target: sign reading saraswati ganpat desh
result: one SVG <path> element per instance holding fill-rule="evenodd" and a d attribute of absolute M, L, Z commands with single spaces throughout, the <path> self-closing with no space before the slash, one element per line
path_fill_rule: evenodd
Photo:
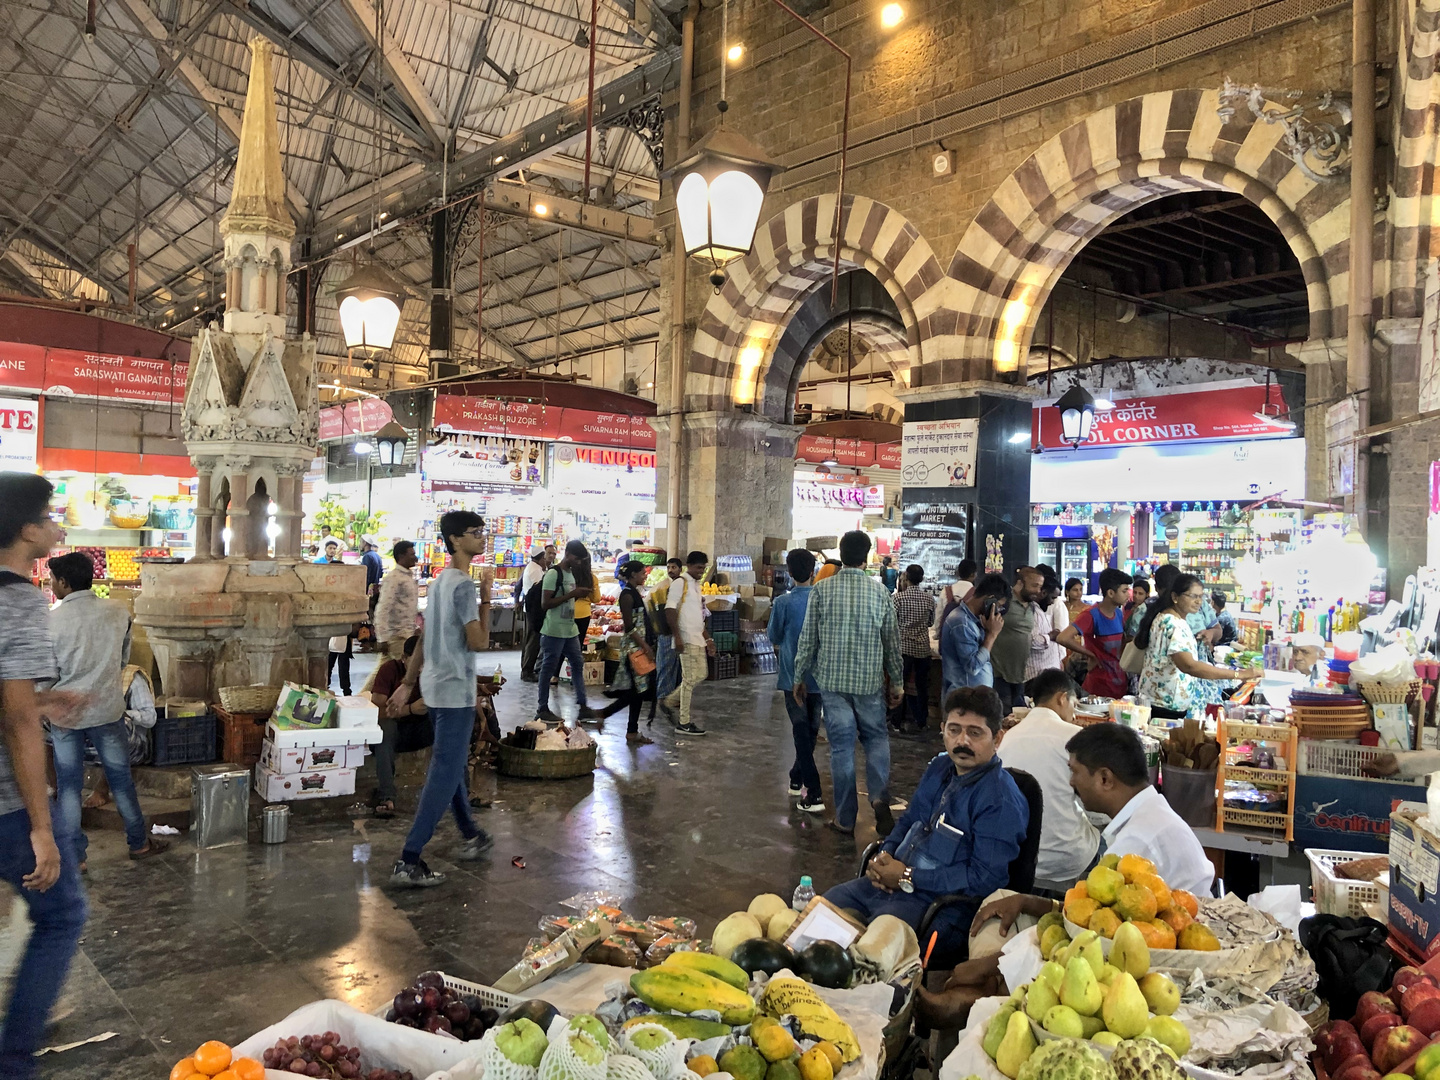
<path fill-rule="evenodd" d="M 978 441 L 978 420 L 973 418 L 915 422 L 906 422 L 902 429 L 901 452 L 901 478 L 906 487 L 974 487 Z"/>

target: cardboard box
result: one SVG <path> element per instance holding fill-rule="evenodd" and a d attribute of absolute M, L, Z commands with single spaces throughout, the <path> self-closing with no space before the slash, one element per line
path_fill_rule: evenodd
<path fill-rule="evenodd" d="M 1403 802 L 1425 799 L 1425 786 L 1381 780 L 1302 775 L 1297 777 L 1294 819 L 1294 842 L 1301 847 L 1383 853 L 1388 852 L 1392 811 Z"/>
<path fill-rule="evenodd" d="M 603 661 L 593 661 L 584 663 L 583 677 L 585 686 L 598 686 L 603 684 L 604 678 L 604 665 Z"/>
<path fill-rule="evenodd" d="M 289 775 L 310 771 L 347 768 L 358 769 L 363 763 L 366 752 L 366 743 L 343 746 L 278 748 L 266 740 L 262 745 L 259 765 L 270 772 L 283 775 Z"/>
<path fill-rule="evenodd" d="M 742 597 L 739 606 L 740 620 L 757 622 L 762 621 L 768 622 L 770 612 L 771 602 L 770 597 L 751 596 L 753 597 Z"/>
<path fill-rule="evenodd" d="M 354 794 L 357 774 L 354 769 L 330 769 L 286 775 L 277 774 L 257 765 L 255 769 L 254 790 L 267 802 L 281 802 L 323 798 Z"/>
<path fill-rule="evenodd" d="M 1440 952 L 1440 884 L 1440 838 L 1419 821 L 1429 812 L 1425 802 L 1404 802 L 1390 814 L 1389 852 L 1391 884 L 1389 894 L 1389 924 L 1391 933 L 1413 952 L 1426 960 Z"/>
<path fill-rule="evenodd" d="M 336 699 L 336 728 L 376 727 L 380 721 L 379 708 L 366 695 L 349 696 Z"/>
<path fill-rule="evenodd" d="M 383 734 L 377 723 L 374 728 L 282 729 L 272 720 L 266 724 L 265 740 L 278 749 L 317 747 L 340 747 L 362 744 L 375 744 L 383 741 Z"/>
<path fill-rule="evenodd" d="M 204 716 L 210 711 L 208 705 L 203 701 L 188 701 L 176 699 L 169 699 L 164 704 L 166 718 L 190 718 Z"/>
<path fill-rule="evenodd" d="M 275 709 L 273 723 L 282 729 L 323 729 L 336 727 L 337 704 L 333 694 L 287 681 L 283 686 Z"/>

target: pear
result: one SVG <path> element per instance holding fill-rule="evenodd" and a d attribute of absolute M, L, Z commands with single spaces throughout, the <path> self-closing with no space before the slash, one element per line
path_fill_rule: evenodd
<path fill-rule="evenodd" d="M 1084 959 L 1091 969 L 1093 975 L 1098 980 L 1107 964 L 1100 938 L 1097 934 L 1082 947 L 1076 955 Z"/>
<path fill-rule="evenodd" d="M 1017 1010 L 1013 1007 L 1007 1006 L 1001 1008 L 989 1022 L 982 1040 L 982 1048 L 987 1056 L 994 1060 L 1005 1034 L 1009 1019 Z"/>
<path fill-rule="evenodd" d="M 1142 1036 L 1153 1039 L 1173 1052 L 1176 1057 L 1183 1057 L 1191 1047 L 1191 1036 L 1184 1024 L 1171 1016 L 1157 1016 L 1150 1019 L 1142 1032 Z"/>
<path fill-rule="evenodd" d="M 1140 979 L 1138 985 L 1151 1011 L 1160 1016 L 1168 1016 L 1174 1013 L 1179 1004 L 1181 995 L 1178 987 L 1169 976 L 1158 972 L 1151 972 Z"/>
<path fill-rule="evenodd" d="M 1082 1029 L 1082 1037 L 1086 1039 L 1091 1039 L 1097 1034 L 1105 1030 L 1103 1020 L 1100 1016 L 1086 1017 L 1080 1017 Z"/>
<path fill-rule="evenodd" d="M 1027 1015 L 1038 1023 L 1042 1021 L 1046 1013 L 1056 1005 L 1061 1003 L 1059 995 L 1047 982 L 1038 979 L 1032 983 L 1026 996 L 1025 1011 Z"/>
<path fill-rule="evenodd" d="M 1037 1041 L 1031 1029 L 1029 1018 L 1023 1014 L 1017 1012 L 1010 1017 L 1007 1023 L 1005 1034 L 998 1048 L 995 1060 L 997 1068 L 1006 1076 L 1014 1080 L 1018 1075 L 1022 1067 L 1036 1049 Z"/>
<path fill-rule="evenodd" d="M 1099 1011 L 1104 1000 L 1104 994 L 1089 963 L 1081 956 L 1072 959 L 1066 970 L 1060 996 L 1060 1003 L 1072 1009 L 1078 1014 L 1084 1016 L 1093 1016 Z"/>
<path fill-rule="evenodd" d="M 1051 961 L 1043 965 L 1036 979 L 1046 982 L 1056 993 L 1060 992 L 1066 969 L 1058 963 Z"/>
<path fill-rule="evenodd" d="M 1117 929 L 1113 939 L 1109 962 L 1138 980 L 1148 972 L 1150 964 L 1150 955 L 1149 948 L 1142 933 L 1133 922 L 1125 922 Z"/>
<path fill-rule="evenodd" d="M 1148 1007 L 1135 979 L 1127 972 L 1123 971 L 1112 982 L 1101 1007 L 1101 1014 L 1108 1030 L 1126 1039 L 1138 1037 L 1144 1030 L 1149 1018 Z"/>
<path fill-rule="evenodd" d="M 1062 1004 L 1056 1006 L 1047 1012 L 1041 1026 L 1047 1031 L 1056 1035 L 1068 1038 L 1079 1038 L 1083 1036 L 1083 1029 L 1082 1018 L 1072 1009 Z"/>
<path fill-rule="evenodd" d="M 1040 940 L 1040 948 L 1043 957 L 1048 960 L 1053 958 L 1070 940 L 1063 925 L 1057 926 L 1053 925 L 1041 931 Z"/>
<path fill-rule="evenodd" d="M 1107 962 L 1098 977 L 1099 982 L 1104 986 L 1108 987 L 1114 978 L 1121 973 L 1119 968 L 1112 964 Z"/>
<path fill-rule="evenodd" d="M 1118 1047 L 1123 1040 L 1117 1035 L 1112 1032 L 1105 1030 L 1097 1033 L 1091 1037 L 1090 1041 L 1096 1044 L 1113 1048 Z"/>

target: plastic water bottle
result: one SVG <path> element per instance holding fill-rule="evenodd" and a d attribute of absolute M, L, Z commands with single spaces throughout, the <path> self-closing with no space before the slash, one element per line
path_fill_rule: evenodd
<path fill-rule="evenodd" d="M 799 884 L 794 892 L 792 900 L 792 908 L 797 911 L 803 911 L 816 896 L 811 877 L 807 875 L 801 877 Z"/>

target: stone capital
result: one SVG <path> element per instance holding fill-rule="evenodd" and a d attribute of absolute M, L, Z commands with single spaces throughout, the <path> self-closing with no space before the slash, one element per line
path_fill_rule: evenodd
<path fill-rule="evenodd" d="M 1308 340 L 1287 350 L 1306 366 L 1344 362 L 1347 351 L 1347 339 L 1343 337 L 1333 337 Z"/>
<path fill-rule="evenodd" d="M 1378 320 L 1375 327 L 1376 337 L 1388 345 L 1413 345 L 1418 344 L 1422 320 L 1418 317 L 1407 318 L 1387 318 Z"/>
<path fill-rule="evenodd" d="M 794 457 L 796 443 L 804 430 L 796 426 L 781 424 L 758 414 L 735 411 L 710 411 L 684 414 L 684 428 L 691 436 L 690 449 L 709 446 L 745 449 L 770 457 Z"/>
<path fill-rule="evenodd" d="M 1034 401 L 1041 399 L 1044 395 L 1042 389 L 1025 384 L 1012 384 L 989 380 L 975 380 L 966 382 L 907 388 L 897 386 L 893 392 L 895 397 L 903 403 L 936 401 L 979 396 L 1003 397 L 1017 400 Z"/>

